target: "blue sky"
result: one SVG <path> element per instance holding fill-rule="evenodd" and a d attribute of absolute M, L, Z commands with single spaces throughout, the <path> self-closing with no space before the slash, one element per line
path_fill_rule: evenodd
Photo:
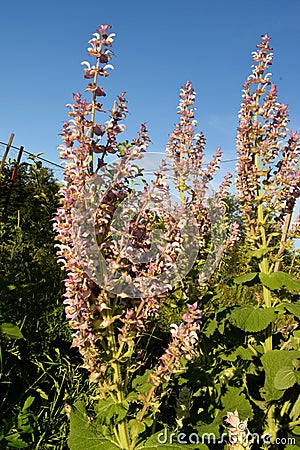
<path fill-rule="evenodd" d="M 257 4 L 233 0 L 188 1 L 123 1 L 117 0 L 113 2 L 66 0 L 46 2 L 14 0 L 1 3 L 0 48 L 1 65 L 0 86 L 0 141 L 7 141 L 11 132 L 15 133 L 14 144 L 34 153 L 43 152 L 45 158 L 58 162 L 57 146 L 61 143 L 59 135 L 63 121 L 67 119 L 66 103 L 72 101 L 72 92 L 84 91 L 85 83 L 82 74 L 81 61 L 87 59 L 87 42 L 99 23 L 111 23 L 117 36 L 114 47 L 115 56 L 112 62 L 115 68 L 108 79 L 104 80 L 103 85 L 108 94 L 105 106 L 110 107 L 116 95 L 123 91 L 127 91 L 129 114 L 126 122 L 127 128 L 124 138 L 133 138 L 141 122 L 147 121 L 152 144 L 151 151 L 162 151 L 177 119 L 176 111 L 179 89 L 187 80 L 191 80 L 197 93 L 197 117 L 200 130 L 206 134 L 208 158 L 219 144 L 222 148 L 225 160 L 235 158 L 235 139 L 238 112 L 241 100 L 241 86 L 250 71 L 251 55 L 262 34 L 267 33 L 272 37 L 275 58 L 272 70 L 273 78 L 279 89 L 279 101 L 289 104 L 291 128 L 300 130 L 300 85 L 299 81 L 300 65 L 299 51 L 300 45 L 300 0 L 263 0 Z M 234 169 L 234 164 L 222 164 L 221 174 Z"/>

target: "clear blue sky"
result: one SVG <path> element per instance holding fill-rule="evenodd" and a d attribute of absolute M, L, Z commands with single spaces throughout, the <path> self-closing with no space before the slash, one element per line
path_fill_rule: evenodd
<path fill-rule="evenodd" d="M 300 130 L 300 85 L 299 81 L 300 65 L 300 0 L 264 0 L 257 2 L 231 0 L 189 1 L 103 1 L 54 0 L 50 2 L 14 0 L 1 2 L 0 47 L 1 66 L 0 99 L 0 141 L 7 141 L 11 132 L 15 132 L 14 144 L 34 153 L 43 152 L 45 158 L 58 162 L 57 146 L 61 143 L 59 135 L 63 121 L 67 119 L 66 103 L 72 101 L 72 92 L 83 91 L 85 84 L 82 75 L 81 61 L 87 59 L 87 42 L 99 23 L 110 23 L 117 35 L 114 48 L 115 56 L 112 62 L 116 69 L 103 84 L 108 94 L 106 107 L 110 106 L 115 96 L 122 91 L 127 91 L 129 113 L 125 138 L 133 138 L 140 123 L 146 120 L 153 143 L 151 151 L 162 151 L 177 118 L 176 111 L 179 89 L 186 80 L 191 80 L 197 93 L 197 117 L 200 129 L 206 134 L 208 157 L 219 144 L 224 152 L 224 159 L 235 158 L 235 137 L 238 112 L 241 100 L 241 86 L 250 70 L 251 54 L 263 33 L 267 33 L 272 37 L 275 59 L 272 72 L 273 78 L 279 89 L 279 100 L 290 105 L 291 127 Z M 235 164 L 223 164 L 222 171 L 233 170 Z"/>

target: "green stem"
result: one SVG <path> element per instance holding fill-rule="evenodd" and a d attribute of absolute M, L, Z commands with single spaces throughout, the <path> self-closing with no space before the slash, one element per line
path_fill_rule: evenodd
<path fill-rule="evenodd" d="M 118 353 L 117 348 L 113 324 L 110 324 L 107 329 L 107 339 L 108 347 L 111 359 L 111 367 L 113 371 L 113 383 L 115 387 L 116 391 L 117 399 L 118 403 L 124 402 L 125 398 L 124 385 L 123 383 L 120 364 L 116 357 Z M 123 450 L 131 450 L 128 428 L 127 419 L 125 418 L 117 424 L 117 428 L 118 432 L 119 442 Z M 109 309 L 107 315 L 108 320 L 112 317 Z"/>
<path fill-rule="evenodd" d="M 265 250 L 267 246 L 267 240 L 265 228 L 265 221 L 262 197 L 263 199 L 263 192 L 260 181 L 259 184 L 257 194 L 258 199 L 257 214 L 257 219 L 260 232 L 261 239 L 261 243 L 260 247 Z M 266 328 L 266 336 L 264 346 L 264 351 L 266 352 L 272 350 L 272 323 Z M 263 293 L 264 307 L 269 309 L 272 305 L 271 292 L 267 287 L 263 286 Z M 260 271 L 265 274 L 269 274 L 269 263 L 267 255 L 263 255 L 260 264 Z M 261 170 L 259 157 L 259 153 L 255 153 L 255 166 L 258 171 Z"/>

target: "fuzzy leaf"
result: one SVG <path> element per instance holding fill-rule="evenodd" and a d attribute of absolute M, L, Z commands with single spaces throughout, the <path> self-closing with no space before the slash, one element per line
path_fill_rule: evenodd
<path fill-rule="evenodd" d="M 297 383 L 300 385 L 300 372 L 296 371 L 294 373 Z"/>
<path fill-rule="evenodd" d="M 300 319 L 300 304 L 298 301 L 297 303 L 287 304 L 285 304 L 285 307 L 287 310 L 288 311 L 299 319 Z M 295 331 L 294 334 L 295 336 Z"/>
<path fill-rule="evenodd" d="M 275 378 L 278 372 L 283 368 L 288 367 L 293 368 L 293 360 L 294 360 L 300 357 L 300 351 L 292 350 L 288 351 L 282 350 L 272 350 L 264 354 L 261 358 L 262 363 L 265 371 L 265 378 L 264 389 L 262 393 L 263 398 L 267 401 L 276 400 L 280 399 L 284 395 L 284 390 L 280 390 L 276 388 L 274 384 Z"/>
<path fill-rule="evenodd" d="M 279 390 L 285 390 L 293 386 L 296 382 L 296 378 L 294 372 L 294 370 L 289 366 L 285 366 L 287 367 L 282 367 L 277 373 L 274 379 L 274 387 Z"/>
<path fill-rule="evenodd" d="M 248 418 L 252 421 L 253 415 L 253 411 L 250 402 L 246 398 L 245 394 L 241 392 L 243 388 L 238 388 L 229 386 L 229 387 L 225 394 L 221 399 L 222 403 L 225 413 L 229 411 L 234 411 L 237 409 L 239 416 L 241 420 L 245 420 Z"/>
<path fill-rule="evenodd" d="M 132 440 L 137 438 L 139 434 L 143 433 L 146 429 L 146 425 L 142 422 L 138 422 L 138 420 L 137 419 L 133 419 L 129 421 L 128 426 Z"/>
<path fill-rule="evenodd" d="M 268 275 L 263 273 L 259 273 L 259 277 L 263 285 L 267 287 L 272 290 L 280 289 L 281 287 L 285 286 L 287 290 L 291 290 L 289 291 L 296 290 L 300 290 L 300 281 L 296 280 L 295 280 L 288 274 L 284 272 L 278 271 L 279 272 L 274 272 Z"/>
<path fill-rule="evenodd" d="M 70 433 L 68 439 L 68 443 L 70 450 L 120 450 L 120 447 L 114 442 L 110 439 L 103 436 L 101 434 L 97 428 L 93 423 L 89 424 L 86 414 L 85 409 L 83 402 L 78 401 L 72 409 L 70 415 Z"/>
<path fill-rule="evenodd" d="M 116 421 L 120 421 L 126 416 L 128 409 L 129 405 L 126 400 L 121 403 L 115 403 L 110 397 L 106 399 L 100 399 L 96 405 L 95 410 L 97 414 L 97 419 L 103 422 L 103 421 L 108 422 L 114 417 Z"/>
<path fill-rule="evenodd" d="M 101 420 L 102 419 L 106 419 L 107 417 L 107 412 L 110 407 L 114 405 L 114 402 L 112 398 L 110 397 L 106 399 L 100 399 L 96 405 L 95 406 L 95 410 L 97 415 L 97 419 Z"/>
<path fill-rule="evenodd" d="M 275 308 L 257 308 L 250 306 L 243 306 L 235 309 L 231 314 L 231 316 L 234 321 L 236 326 L 244 331 L 249 332 L 258 332 L 264 330 L 272 321 L 274 317 L 275 312 Z"/>
<path fill-rule="evenodd" d="M 257 273 L 258 272 L 254 272 L 252 273 L 247 273 L 238 277 L 234 278 L 234 283 L 237 284 L 242 284 L 251 281 L 256 277 Z"/>

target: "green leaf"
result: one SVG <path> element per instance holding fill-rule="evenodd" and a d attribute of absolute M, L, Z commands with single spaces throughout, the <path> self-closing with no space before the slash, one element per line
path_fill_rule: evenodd
<path fill-rule="evenodd" d="M 234 283 L 237 284 L 242 284 L 251 281 L 257 276 L 257 272 L 252 272 L 254 273 L 247 273 L 238 277 L 234 278 Z"/>
<path fill-rule="evenodd" d="M 143 422 L 139 422 L 137 419 L 133 419 L 129 421 L 128 426 L 130 433 L 132 439 L 134 440 L 142 433 L 146 430 L 146 426 Z"/>
<path fill-rule="evenodd" d="M 300 281 L 296 280 L 293 279 L 289 274 L 284 272 L 278 271 L 279 272 L 274 272 L 268 275 L 260 272 L 259 277 L 263 285 L 267 287 L 272 290 L 280 289 L 285 285 L 286 289 L 291 291 L 294 290 L 300 290 Z"/>
<path fill-rule="evenodd" d="M 137 392 L 141 393 L 145 393 L 149 392 L 152 387 L 152 385 L 148 382 L 149 378 L 150 371 L 148 368 L 142 376 L 139 376 L 139 375 L 133 380 L 132 384 L 132 388 L 136 390 Z"/>
<path fill-rule="evenodd" d="M 31 396 L 29 396 L 26 400 L 22 409 L 23 412 L 27 410 L 32 404 L 35 399 L 35 397 Z"/>
<path fill-rule="evenodd" d="M 104 399 L 100 399 L 95 407 L 95 411 L 97 415 L 97 419 L 101 422 L 110 422 L 113 417 L 117 421 L 121 421 L 126 416 L 129 406 L 128 402 L 125 400 L 120 403 L 115 403 L 113 399 L 109 397 L 110 398 Z"/>
<path fill-rule="evenodd" d="M 242 359 L 245 360 L 251 360 L 254 356 L 254 355 L 253 351 L 249 348 L 248 347 L 246 348 L 242 346 L 239 346 L 235 351 L 234 353 Z"/>
<path fill-rule="evenodd" d="M 260 258 L 266 254 L 270 251 L 271 251 L 271 248 L 260 248 L 260 249 L 252 251 L 251 250 L 248 252 L 249 256 L 253 257 Z"/>
<path fill-rule="evenodd" d="M 236 326 L 244 331 L 249 332 L 258 332 L 264 330 L 272 321 L 274 317 L 275 312 L 275 308 L 257 308 L 250 306 L 242 306 L 237 308 L 231 313 L 231 317 L 234 321 Z"/>
<path fill-rule="evenodd" d="M 120 447 L 114 442 L 110 439 L 101 435 L 100 431 L 97 428 L 93 423 L 89 423 L 85 410 L 84 404 L 82 401 L 78 401 L 74 406 L 71 411 L 70 416 L 70 433 L 68 439 L 68 443 L 70 450 L 120 450 Z"/>
<path fill-rule="evenodd" d="M 294 434 L 298 436 L 300 435 L 300 426 L 298 425 L 296 425 L 296 426 L 292 428 L 293 435 Z"/>
<path fill-rule="evenodd" d="M 293 406 L 289 415 L 292 422 L 296 421 L 299 418 L 300 414 L 300 395 L 299 395 Z"/>
<path fill-rule="evenodd" d="M 297 383 L 300 385 L 300 372 L 296 371 L 294 373 Z"/>
<path fill-rule="evenodd" d="M 3 323 L 0 327 L 0 333 L 4 334 L 5 335 L 9 338 L 14 339 L 24 339 L 24 337 L 21 332 L 19 327 L 16 325 L 9 323 Z"/>
<path fill-rule="evenodd" d="M 278 372 L 283 368 L 288 367 L 293 368 L 293 360 L 300 358 L 300 351 L 292 350 L 288 351 L 284 350 L 272 350 L 264 354 L 261 358 L 262 363 L 265 371 L 265 379 L 264 388 L 261 392 L 263 398 L 267 401 L 277 400 L 281 398 L 284 394 L 284 390 L 280 390 L 276 388 L 274 384 L 275 378 Z"/>
<path fill-rule="evenodd" d="M 286 366 L 279 369 L 274 379 L 274 385 L 275 389 L 281 390 L 285 390 L 291 387 L 296 383 L 296 379 L 293 368 L 289 366 Z"/>
<path fill-rule="evenodd" d="M 134 391 L 130 392 L 127 396 L 126 399 L 130 404 L 130 402 L 134 402 L 138 400 L 138 394 L 135 392 Z"/>
<path fill-rule="evenodd" d="M 215 316 L 212 320 L 208 320 L 205 325 L 205 326 L 202 331 L 203 332 L 205 336 L 210 337 L 212 336 L 218 327 L 218 322 L 216 319 L 216 317 Z"/>
<path fill-rule="evenodd" d="M 300 304 L 298 301 L 297 303 L 285 304 L 285 307 L 287 311 L 288 311 L 299 319 L 300 319 Z M 294 336 L 297 337 L 295 334 L 295 332 L 294 331 Z M 300 333 L 300 330 L 296 330 L 299 331 Z M 300 338 L 300 335 L 299 336 Z"/>
<path fill-rule="evenodd" d="M 11 448 L 28 448 L 28 444 L 20 438 L 20 434 L 17 432 L 10 435 L 5 436 L 5 438 L 8 443 L 8 447 Z"/>
<path fill-rule="evenodd" d="M 149 378 L 150 371 L 148 368 L 144 373 L 143 375 L 137 375 L 133 381 L 132 382 L 132 387 L 138 391 L 138 387 L 142 385 L 147 382 L 148 382 Z"/>
<path fill-rule="evenodd" d="M 123 420 L 125 418 L 129 407 L 128 402 L 124 401 L 121 403 L 116 403 L 110 406 L 107 411 L 107 419 L 109 420 L 113 418 L 118 422 Z"/>
<path fill-rule="evenodd" d="M 106 398 L 108 399 L 100 399 L 96 405 L 95 406 L 95 410 L 97 417 L 98 420 L 105 420 L 107 417 L 107 412 L 108 410 L 114 403 L 113 399 L 110 397 Z"/>
<path fill-rule="evenodd" d="M 225 411 L 225 415 L 229 411 L 233 411 L 237 410 L 239 414 L 239 417 L 242 421 L 247 419 L 252 420 L 253 416 L 253 411 L 250 403 L 242 391 L 243 388 L 232 387 L 230 385 L 225 394 L 222 398 L 221 401 Z"/>

